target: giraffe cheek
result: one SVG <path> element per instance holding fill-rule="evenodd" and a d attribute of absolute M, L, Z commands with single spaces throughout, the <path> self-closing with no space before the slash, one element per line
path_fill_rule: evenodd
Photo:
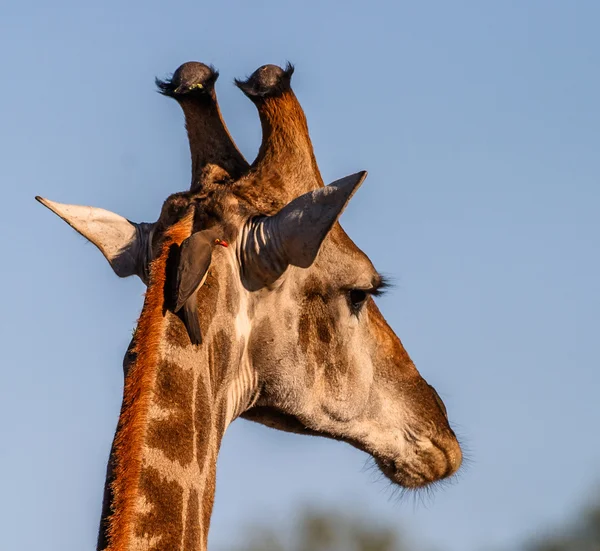
<path fill-rule="evenodd" d="M 351 356 L 334 361 L 327 362 L 323 368 L 322 375 L 322 384 L 316 386 L 325 389 L 322 398 L 322 408 L 332 419 L 345 422 L 355 419 L 363 413 L 367 407 L 372 385 L 372 369 L 369 363 L 366 367 Z"/>

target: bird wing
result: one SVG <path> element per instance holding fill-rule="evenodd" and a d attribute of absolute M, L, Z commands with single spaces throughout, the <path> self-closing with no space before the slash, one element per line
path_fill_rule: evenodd
<path fill-rule="evenodd" d="M 205 230 L 193 234 L 183 242 L 180 248 L 179 262 L 177 274 L 176 303 L 175 312 L 178 312 L 188 299 L 202 284 L 207 274 L 211 262 L 213 243 L 209 232 Z"/>

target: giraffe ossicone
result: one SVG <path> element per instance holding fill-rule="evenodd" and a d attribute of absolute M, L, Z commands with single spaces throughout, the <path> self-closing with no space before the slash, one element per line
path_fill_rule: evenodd
<path fill-rule="evenodd" d="M 114 551 L 205 550 L 214 496 L 217 454 L 226 427 L 239 416 L 284 431 L 323 436 L 343 441 L 372 455 L 385 477 L 406 488 L 419 488 L 456 473 L 462 461 L 461 450 L 436 391 L 423 379 L 373 301 L 385 284 L 367 256 L 354 244 L 338 223 L 339 217 L 367 174 L 361 171 L 324 187 L 313 151 L 305 115 L 291 87 L 292 67 L 263 66 L 237 85 L 256 105 L 264 134 L 257 158 L 249 165 L 235 145 L 222 119 L 214 88 L 219 73 L 208 65 L 190 61 L 179 68 L 170 79 L 157 81 L 161 93 L 176 100 L 184 111 L 192 162 L 191 190 L 169 196 L 156 222 L 137 224 L 102 209 L 60 204 L 44 199 L 39 200 L 99 248 L 119 277 L 137 274 L 147 286 L 143 309 L 124 361 L 125 377 L 123 404 L 108 466 L 98 549 Z"/>

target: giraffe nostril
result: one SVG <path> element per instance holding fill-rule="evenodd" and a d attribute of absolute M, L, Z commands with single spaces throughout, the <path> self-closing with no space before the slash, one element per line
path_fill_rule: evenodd
<path fill-rule="evenodd" d="M 429 385 L 429 386 L 433 393 L 435 399 L 438 405 L 442 411 L 446 419 L 448 419 L 448 416 L 446 407 L 444 403 L 439 395 L 433 386 Z"/>

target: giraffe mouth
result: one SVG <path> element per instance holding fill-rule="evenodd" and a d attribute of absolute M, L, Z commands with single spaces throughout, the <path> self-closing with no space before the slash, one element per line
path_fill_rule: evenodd
<path fill-rule="evenodd" d="M 380 470 L 390 481 L 408 489 L 415 489 L 427 486 L 440 480 L 449 478 L 455 474 L 459 468 L 462 461 L 462 455 L 458 444 L 445 446 L 435 438 L 430 438 L 428 446 L 418 446 L 403 457 L 392 457 L 380 455 L 376 453 L 371 454 Z"/>

